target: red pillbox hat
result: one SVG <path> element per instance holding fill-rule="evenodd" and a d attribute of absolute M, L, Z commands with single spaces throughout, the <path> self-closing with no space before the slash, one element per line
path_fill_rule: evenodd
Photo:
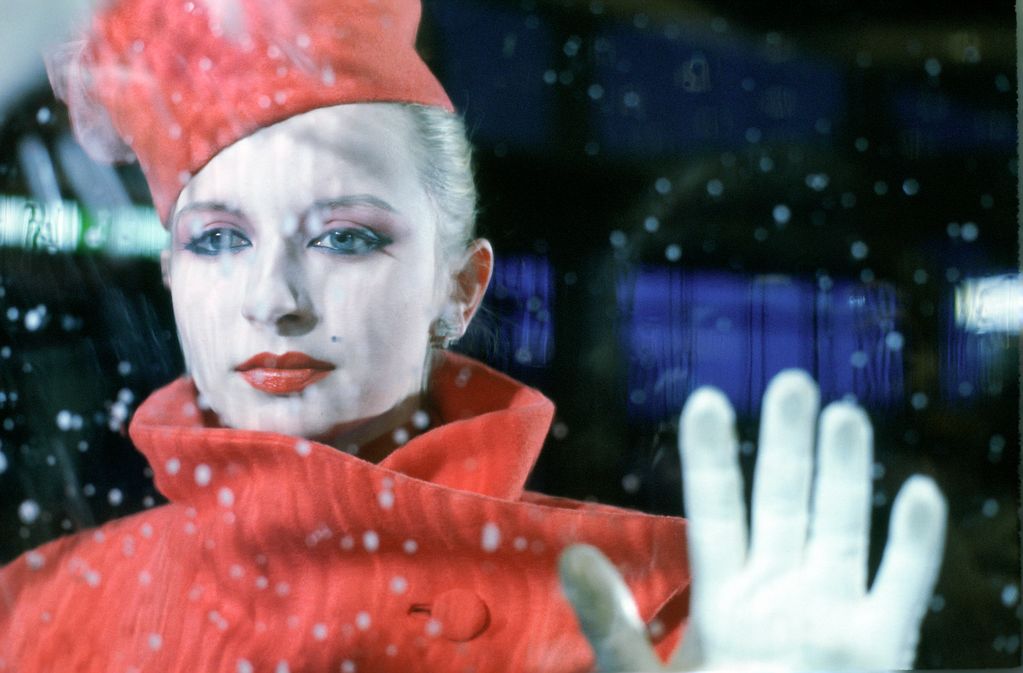
<path fill-rule="evenodd" d="M 259 129 L 314 108 L 357 102 L 403 102 L 454 109 L 443 89 L 414 48 L 422 8 L 418 0 L 115 0 L 100 7 L 85 40 L 51 55 L 48 64 L 55 92 L 67 102 L 78 139 L 94 157 L 111 161 L 137 159 L 145 173 L 157 211 L 165 224 L 185 183 L 221 150 Z"/>

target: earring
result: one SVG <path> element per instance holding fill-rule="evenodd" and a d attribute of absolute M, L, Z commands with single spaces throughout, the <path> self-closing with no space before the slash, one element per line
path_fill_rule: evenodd
<path fill-rule="evenodd" d="M 456 328 L 443 318 L 439 318 L 431 324 L 430 331 L 430 346 L 436 348 L 447 348 L 458 339 L 456 336 L 457 332 Z"/>

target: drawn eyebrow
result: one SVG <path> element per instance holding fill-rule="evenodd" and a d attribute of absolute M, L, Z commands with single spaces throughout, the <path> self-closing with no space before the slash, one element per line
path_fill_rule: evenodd
<path fill-rule="evenodd" d="M 174 218 L 176 222 L 186 213 L 197 210 L 214 211 L 221 212 L 239 217 L 243 216 L 241 210 L 222 202 L 196 202 L 186 206 L 176 213 Z"/>
<path fill-rule="evenodd" d="M 313 204 L 315 209 L 321 209 L 340 208 L 361 205 L 367 205 L 392 213 L 398 212 L 393 206 L 386 201 L 378 197 L 367 194 L 362 194 L 326 199 L 318 200 Z"/>

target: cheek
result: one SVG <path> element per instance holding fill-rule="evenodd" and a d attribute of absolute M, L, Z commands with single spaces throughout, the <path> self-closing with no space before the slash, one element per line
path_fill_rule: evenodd
<path fill-rule="evenodd" d="M 246 284 L 230 277 L 230 269 L 183 260 L 172 268 L 170 287 L 175 317 L 182 349 L 191 370 L 200 369 L 218 358 L 217 345 L 232 337 L 237 321 L 232 318 L 240 313 L 240 289 Z"/>

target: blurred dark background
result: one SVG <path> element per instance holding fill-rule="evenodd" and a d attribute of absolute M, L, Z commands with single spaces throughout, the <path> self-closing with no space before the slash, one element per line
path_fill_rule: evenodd
<path fill-rule="evenodd" d="M 1003 285 L 1018 286 L 1015 21 L 1012 4 L 843 0 L 746 3 L 620 0 L 426 0 L 420 47 L 467 120 L 477 152 L 481 231 L 495 243 L 500 262 L 484 316 L 458 347 L 543 390 L 558 403 L 557 419 L 530 485 L 536 490 L 663 513 L 681 514 L 675 418 L 687 394 L 704 383 L 725 389 L 738 409 L 746 474 L 752 468 L 760 393 L 771 375 L 786 367 L 802 367 L 817 377 L 825 402 L 852 394 L 875 421 L 876 451 L 872 573 L 883 546 L 891 501 L 902 481 L 914 471 L 933 475 L 950 500 L 950 527 L 942 577 L 925 623 L 917 666 L 928 668 L 1006 667 L 1020 665 L 1019 400 L 1019 304 L 997 324 L 964 321 L 966 281 L 1013 274 Z M 7 195 L 0 213 L 0 562 L 52 538 L 161 503 L 145 462 L 125 438 L 125 423 L 142 398 L 183 371 L 170 308 L 149 242 L 93 247 L 86 238 L 103 227 L 103 213 L 82 212 L 81 242 L 66 244 L 58 213 L 23 199 L 39 190 L 28 170 L 35 147 L 54 159 L 54 183 L 65 198 L 76 198 L 66 113 L 42 84 L 0 120 L 0 193 Z M 126 198 L 144 205 L 146 188 L 134 166 L 115 171 Z"/>

